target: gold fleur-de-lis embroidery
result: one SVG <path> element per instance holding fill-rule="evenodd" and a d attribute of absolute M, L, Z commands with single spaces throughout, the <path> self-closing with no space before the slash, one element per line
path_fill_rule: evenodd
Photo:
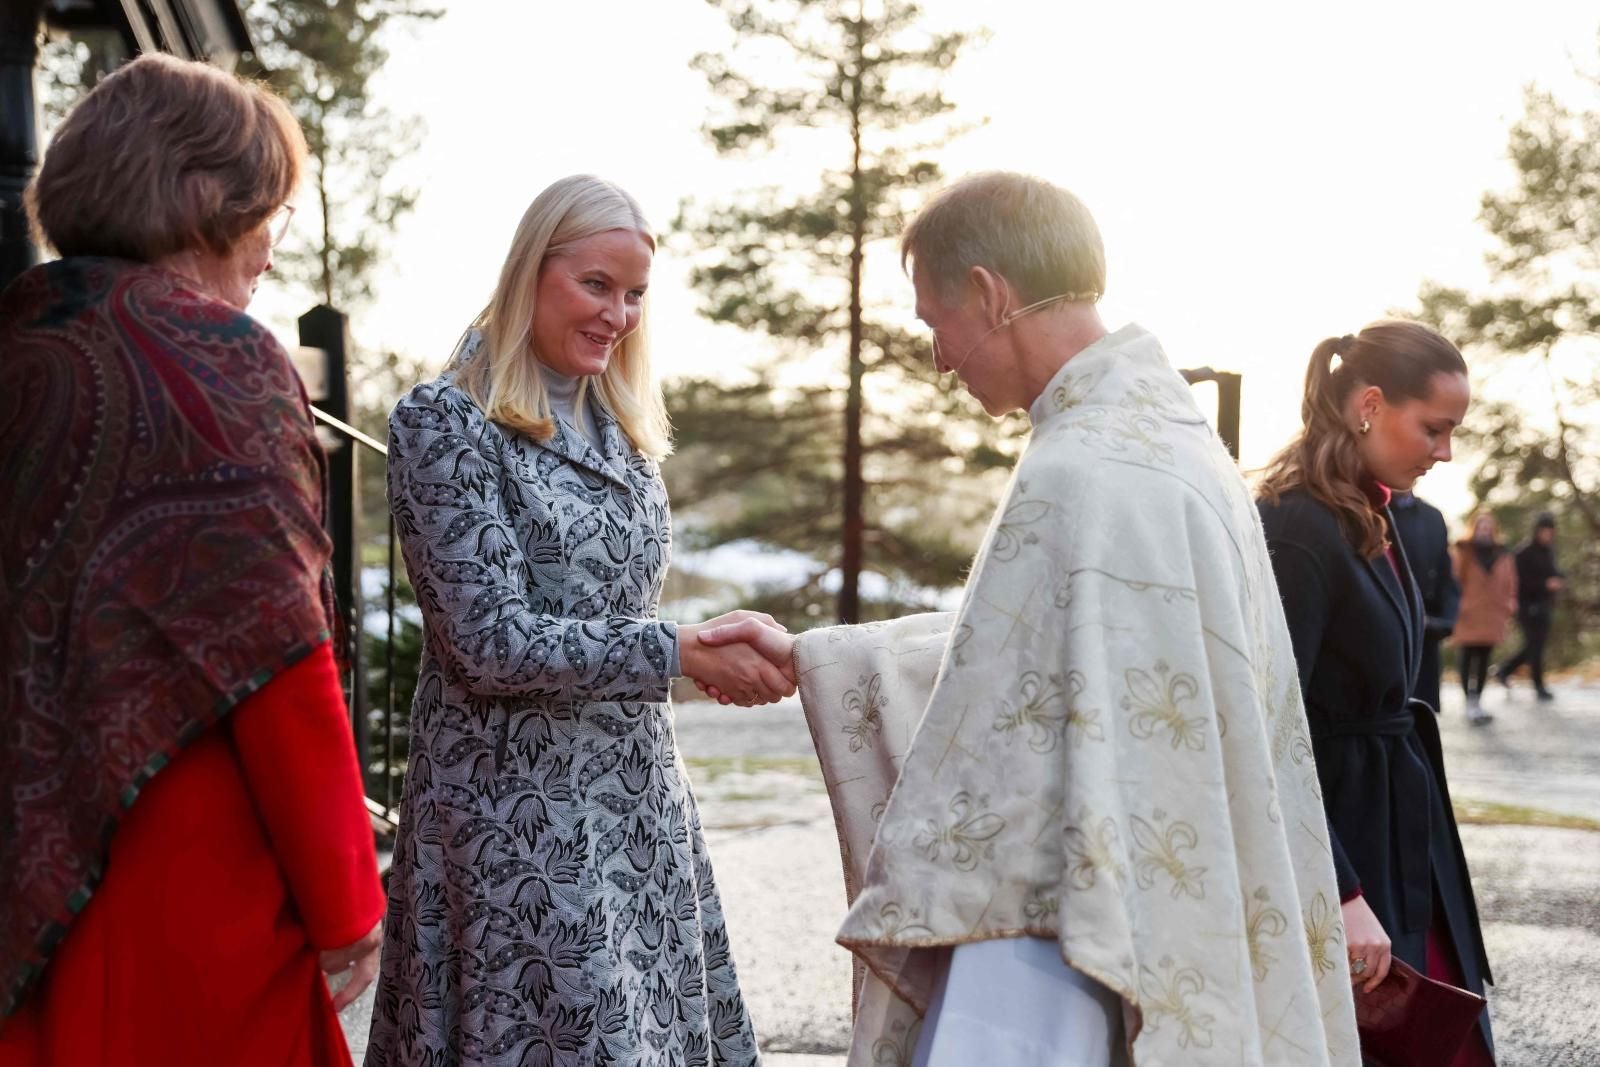
<path fill-rule="evenodd" d="M 1079 405 L 1087 398 L 1095 383 L 1095 378 L 1091 374 L 1075 377 L 1070 377 L 1052 391 L 1051 398 L 1056 412 L 1063 412 Z"/>
<path fill-rule="evenodd" d="M 1338 947 L 1342 940 L 1342 926 L 1338 910 L 1331 906 L 1325 894 L 1319 891 L 1315 896 L 1303 915 L 1304 928 L 1310 954 L 1319 979 L 1323 974 L 1340 969 L 1340 953 Z"/>
<path fill-rule="evenodd" d="M 1081 707 L 1077 701 L 1086 688 L 1086 679 L 1081 672 L 1074 670 L 1067 673 L 1068 692 L 1068 708 L 1066 720 L 1066 728 L 1075 746 L 1080 746 L 1087 740 L 1103 741 L 1105 737 L 1101 723 L 1099 709 Z"/>
<path fill-rule="evenodd" d="M 864 748 L 872 748 L 882 729 L 882 711 L 888 702 L 882 693 L 882 675 L 876 674 L 869 679 L 863 678 L 859 688 L 846 691 L 842 703 L 843 708 L 854 717 L 842 726 L 843 732 L 850 738 L 849 745 L 850 751 L 856 752 Z"/>
<path fill-rule="evenodd" d="M 1270 896 L 1265 886 L 1260 886 L 1245 902 L 1246 935 L 1251 960 L 1253 976 L 1256 982 L 1264 982 L 1270 969 L 1278 958 L 1267 950 L 1267 939 L 1281 936 L 1289 929 L 1288 919 L 1281 911 L 1270 903 Z"/>
<path fill-rule="evenodd" d="M 891 1025 L 889 1034 L 879 1037 L 872 1045 L 872 1067 L 910 1067 L 921 1024 L 920 1019 L 908 1026 L 904 1020 L 897 1020 Z"/>
<path fill-rule="evenodd" d="M 930 861 L 939 862 L 946 847 L 950 849 L 952 864 L 960 871 L 971 871 L 976 868 L 980 855 L 993 856 L 993 840 L 1005 827 L 1005 820 L 997 814 L 983 810 L 989 805 L 987 796 L 975 797 L 963 789 L 950 800 L 950 817 L 944 825 L 930 818 L 913 840 L 914 846 L 922 850 Z"/>
<path fill-rule="evenodd" d="M 904 936 L 932 936 L 932 929 L 919 921 L 921 914 L 917 908 L 910 908 L 895 901 L 888 901 L 879 908 L 876 936 L 889 941 Z"/>
<path fill-rule="evenodd" d="M 1126 869 L 1122 861 L 1120 834 L 1114 820 L 1109 816 L 1102 819 L 1096 827 L 1090 828 L 1093 817 L 1088 807 L 1080 810 L 1076 825 L 1064 827 L 1064 845 L 1069 862 L 1068 873 L 1069 884 L 1075 889 L 1086 890 L 1094 887 L 1099 873 L 1109 874 L 1119 886 L 1126 880 Z"/>
<path fill-rule="evenodd" d="M 1172 749 L 1183 747 L 1200 752 L 1205 748 L 1206 715 L 1186 716 L 1178 705 L 1199 695 L 1199 688 L 1194 676 L 1185 673 L 1171 674 L 1166 662 L 1158 661 L 1154 666 L 1154 675 L 1138 668 L 1130 668 L 1124 672 L 1128 693 L 1121 701 L 1123 709 L 1135 712 L 1129 724 L 1130 733 L 1137 739 L 1148 740 L 1160 729 L 1169 730 Z"/>
<path fill-rule="evenodd" d="M 1059 899 L 1055 896 L 1045 894 L 1043 890 L 1035 887 L 1024 902 L 1023 911 L 1024 917 L 1031 922 L 1041 924 L 1054 922 L 1059 913 Z"/>
<path fill-rule="evenodd" d="M 1145 965 L 1140 968 L 1140 1005 L 1145 1013 L 1151 1032 L 1158 1032 L 1166 1020 L 1173 1020 L 1180 1029 L 1177 1040 L 1180 1047 L 1211 1048 L 1213 1039 L 1212 1030 L 1214 1015 L 1198 1013 L 1190 1000 L 1204 992 L 1206 985 L 1205 977 L 1194 967 L 1176 968 L 1169 956 L 1159 960 L 1159 973 Z"/>
<path fill-rule="evenodd" d="M 1171 399 L 1153 383 L 1147 379 L 1139 378 L 1124 396 L 1123 404 L 1138 411 L 1160 414 L 1168 412 Z"/>
<path fill-rule="evenodd" d="M 1056 750 L 1064 733 L 1070 728 L 1075 745 L 1087 738 L 1104 740 L 1098 710 L 1077 708 L 1076 699 L 1084 691 L 1086 684 L 1083 674 L 1075 669 L 1064 677 L 1059 674 L 1042 675 L 1035 671 L 1024 672 L 1021 679 L 1019 698 L 1015 706 L 1008 700 L 1002 700 L 1002 710 L 996 717 L 992 729 L 1010 736 L 1025 728 L 1030 731 L 1028 746 L 1035 752 L 1045 754 Z"/>
<path fill-rule="evenodd" d="M 1138 854 L 1135 863 L 1136 882 L 1141 889 L 1151 889 L 1158 874 L 1164 873 L 1172 879 L 1171 895 L 1175 898 L 1183 894 L 1196 899 L 1204 899 L 1203 875 L 1208 871 L 1206 867 L 1187 865 L 1180 854 L 1194 849 L 1198 843 L 1198 833 L 1192 824 L 1182 821 L 1173 821 L 1163 830 L 1137 816 L 1131 816 L 1130 822 L 1135 850 Z M 1164 822 L 1165 813 L 1157 809 L 1153 816 L 1156 823 Z"/>
<path fill-rule="evenodd" d="M 1159 439 L 1164 427 L 1159 420 L 1147 414 L 1122 409 L 1105 416 L 1093 415 L 1085 419 L 1079 428 L 1086 440 L 1102 444 L 1113 452 L 1124 453 L 1139 451 L 1149 461 L 1172 465 L 1174 461 L 1174 449 L 1172 443 Z"/>
<path fill-rule="evenodd" d="M 1016 499 L 1006 508 L 995 531 L 990 553 L 993 558 L 1002 562 L 1008 562 L 1016 558 L 1024 545 L 1038 544 L 1039 540 L 1038 534 L 1029 528 L 1045 518 L 1052 506 L 1047 502 L 1039 500 Z M 1026 486 L 1019 482 L 1018 495 L 1026 491 Z"/>

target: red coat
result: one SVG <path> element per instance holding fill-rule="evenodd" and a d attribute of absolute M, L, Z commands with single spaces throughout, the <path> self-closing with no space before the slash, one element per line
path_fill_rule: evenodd
<path fill-rule="evenodd" d="M 1454 545 L 1453 561 L 1455 573 L 1461 588 L 1460 608 L 1450 641 L 1457 646 L 1494 646 L 1504 640 L 1508 623 L 1515 613 L 1517 601 L 1517 579 L 1514 558 L 1510 552 L 1502 550 L 1488 571 L 1481 565 L 1472 542 L 1466 541 Z"/>
<path fill-rule="evenodd" d="M 348 945 L 372 930 L 385 908 L 357 762 L 331 651 L 327 645 L 275 678 L 191 744 L 145 787 L 111 842 L 105 877 L 49 961 L 41 980 L 14 1016 L 0 1024 L 0 1065 L 157 1065 L 161 1067 L 350 1064 L 350 1057 L 317 960 L 318 950 Z"/>

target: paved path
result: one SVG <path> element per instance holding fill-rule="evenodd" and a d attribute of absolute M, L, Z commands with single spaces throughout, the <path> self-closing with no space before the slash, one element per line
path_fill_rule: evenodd
<path fill-rule="evenodd" d="M 807 730 L 795 701 L 772 708 L 746 711 L 690 703 L 679 710 L 678 740 L 694 776 L 745 992 L 770 1067 L 840 1067 L 849 1036 L 849 960 L 831 940 L 845 904 L 837 843 Z M 1462 833 L 1486 922 L 1486 939 L 1498 983 L 1490 998 L 1502 1067 L 1597 1067 L 1600 1063 L 1600 832 L 1508 824 L 1465 825 Z M 1600 820 L 1600 688 L 1559 688 L 1556 704 L 1536 705 L 1527 690 L 1497 691 L 1486 704 L 1498 718 L 1490 728 L 1467 727 L 1457 694 L 1447 693 L 1441 726 L 1456 799 L 1508 806 L 1488 811 L 1526 821 L 1531 808 Z M 353 1049 L 364 1047 L 367 1004 L 357 1004 L 347 1014 Z"/>

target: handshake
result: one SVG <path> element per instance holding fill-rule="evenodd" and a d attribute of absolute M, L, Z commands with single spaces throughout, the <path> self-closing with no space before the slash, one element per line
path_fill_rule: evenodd
<path fill-rule="evenodd" d="M 768 614 L 738 610 L 705 622 L 678 626 L 680 666 L 683 674 L 692 679 L 700 690 L 721 703 L 746 706 L 771 703 L 796 692 L 796 680 L 793 660 L 794 636 Z"/>

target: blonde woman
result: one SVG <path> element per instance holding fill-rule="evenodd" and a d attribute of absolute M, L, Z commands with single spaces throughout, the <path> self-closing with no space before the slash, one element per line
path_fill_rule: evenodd
<path fill-rule="evenodd" d="M 657 602 L 670 555 L 669 507 L 657 463 L 670 449 L 666 415 L 648 361 L 642 322 L 654 242 L 637 204 L 624 191 L 591 176 L 561 179 L 537 197 L 522 219 L 493 297 L 439 379 L 413 389 L 390 416 L 390 501 L 424 619 L 425 649 L 412 716 L 412 748 L 389 894 L 389 922 L 367 1062 L 374 1065 L 610 1063 L 755 1064 L 759 1056 L 738 985 L 695 804 L 674 746 L 668 691 L 674 676 L 689 674 L 748 706 L 794 692 L 792 678 L 746 643 L 713 649 L 697 640 L 701 628 L 657 620 Z M 717 621 L 770 618 L 741 612 Z"/>

